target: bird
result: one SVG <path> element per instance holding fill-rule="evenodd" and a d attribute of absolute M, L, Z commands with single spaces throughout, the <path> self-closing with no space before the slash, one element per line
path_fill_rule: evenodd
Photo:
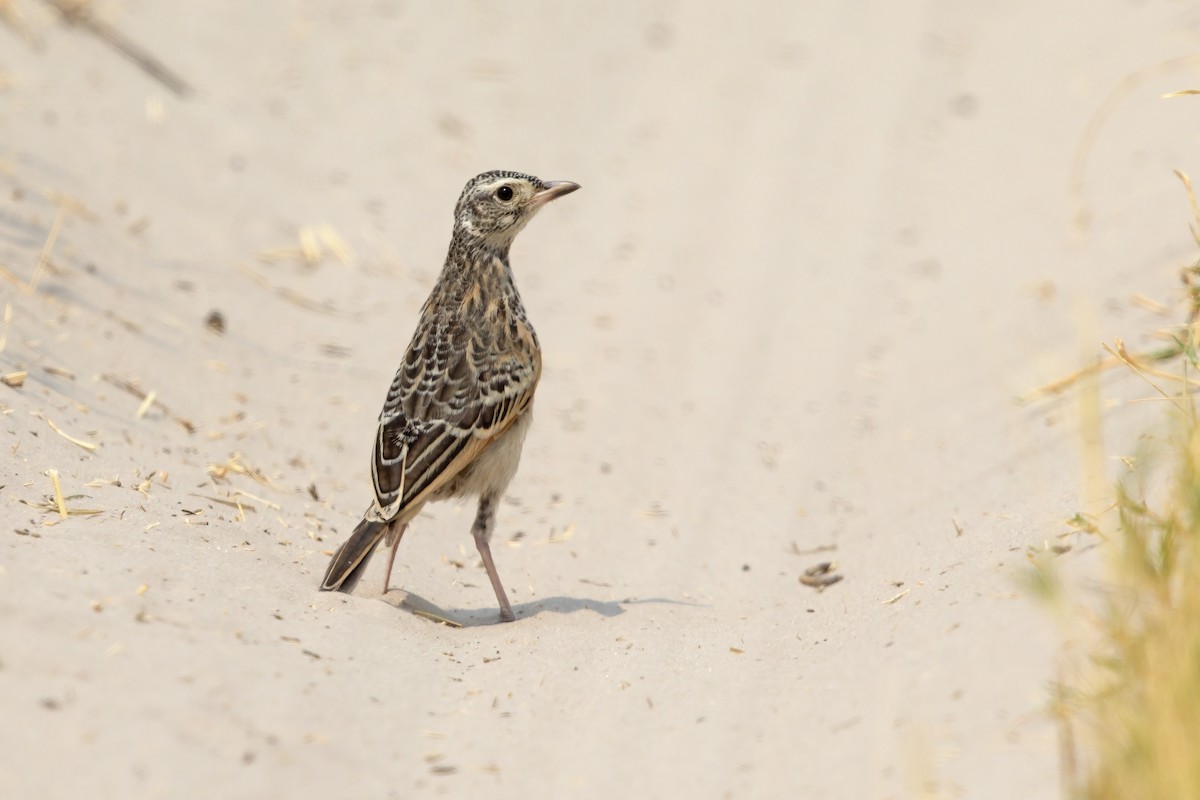
<path fill-rule="evenodd" d="M 513 276 L 509 254 L 514 238 L 547 203 L 581 188 L 572 181 L 548 181 L 520 172 L 493 170 L 468 180 L 455 206 L 451 240 L 442 271 L 421 310 L 416 329 L 390 385 L 378 422 L 371 462 L 375 498 L 349 537 L 333 554 L 320 585 L 322 591 L 352 592 L 381 540 L 390 549 L 382 592 L 387 593 L 396 552 L 406 528 L 428 502 L 477 496 L 478 507 L 471 531 L 500 608 L 500 621 L 516 619 L 489 549 L 498 505 L 517 470 L 524 441 L 532 420 L 532 402 L 542 371 L 542 358 L 538 338 L 527 316 Z"/>

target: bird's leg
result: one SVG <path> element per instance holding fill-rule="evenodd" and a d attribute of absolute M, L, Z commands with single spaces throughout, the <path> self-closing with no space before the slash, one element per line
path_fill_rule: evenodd
<path fill-rule="evenodd" d="M 399 544 L 406 529 L 408 523 L 403 523 L 398 526 L 390 525 L 385 536 L 385 544 L 390 546 L 390 551 L 386 567 L 383 588 L 383 594 L 386 595 L 389 590 L 390 578 L 394 561 Z"/>
<path fill-rule="evenodd" d="M 494 564 L 489 544 L 495 522 L 497 495 L 484 493 L 480 500 L 477 516 L 472 527 L 472 532 L 478 550 L 500 605 L 500 620 L 504 622 L 514 621 L 515 617 Z"/>

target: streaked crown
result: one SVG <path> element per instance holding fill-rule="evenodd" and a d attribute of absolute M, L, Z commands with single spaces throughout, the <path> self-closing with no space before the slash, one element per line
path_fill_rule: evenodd
<path fill-rule="evenodd" d="M 480 174 L 467 183 L 455 206 L 455 230 L 465 235 L 487 240 L 495 245 L 507 245 L 545 203 L 579 188 L 578 184 L 567 181 L 544 181 L 532 175 L 510 171 L 495 170 Z"/>

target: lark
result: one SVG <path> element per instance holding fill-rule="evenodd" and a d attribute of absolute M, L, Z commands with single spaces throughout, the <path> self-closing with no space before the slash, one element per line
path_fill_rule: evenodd
<path fill-rule="evenodd" d="M 441 274 L 424 306 L 415 332 L 387 393 L 375 438 L 371 468 L 375 499 L 349 538 L 332 556 L 320 589 L 352 592 L 380 541 L 390 548 L 383 589 L 386 595 L 397 549 L 406 528 L 428 502 L 478 496 L 478 508 L 471 532 L 499 604 L 501 622 L 515 619 L 489 548 L 499 502 L 515 474 L 530 423 L 532 403 L 542 368 L 540 347 L 515 284 L 508 253 L 514 238 L 545 204 L 580 188 L 570 181 L 545 181 L 530 175 L 507 171 L 490 171 L 469 180 L 457 202 L 451 243 Z"/>

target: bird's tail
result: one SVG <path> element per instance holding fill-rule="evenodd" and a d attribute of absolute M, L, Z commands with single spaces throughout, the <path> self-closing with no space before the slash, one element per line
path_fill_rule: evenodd
<path fill-rule="evenodd" d="M 324 591 L 334 590 L 348 593 L 352 591 L 361 577 L 375 547 L 384 536 L 387 529 L 387 523 L 364 518 L 356 527 L 350 537 L 333 555 L 325 573 L 320 589 Z"/>

